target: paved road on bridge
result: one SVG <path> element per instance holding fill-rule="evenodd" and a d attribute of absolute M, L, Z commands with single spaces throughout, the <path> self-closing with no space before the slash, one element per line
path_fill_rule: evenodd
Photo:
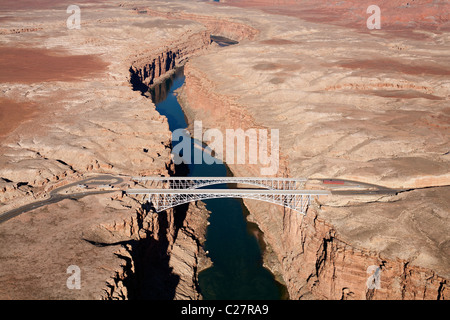
<path fill-rule="evenodd" d="M 238 193 L 247 194 L 262 194 L 285 195 L 295 195 L 299 194 L 304 195 L 329 195 L 332 193 L 327 190 L 277 190 L 255 189 L 243 189 L 238 188 L 234 189 L 132 189 L 126 190 L 127 194 L 147 194 L 151 193 L 166 194 L 206 194 L 204 193 L 213 194 L 234 194 Z"/>
<path fill-rule="evenodd" d="M 0 214 L 0 224 L 23 213 L 49 204 L 56 203 L 65 199 L 79 199 L 89 195 L 113 193 L 122 189 L 116 188 L 123 184 L 125 177 L 108 175 L 105 174 L 91 177 L 74 182 L 55 189 L 50 192 L 48 198 L 27 204 Z M 315 179 L 320 181 L 327 186 L 327 190 L 301 190 L 302 194 L 307 195 L 309 193 L 316 195 L 330 195 L 328 194 L 345 196 L 358 195 L 394 195 L 403 190 L 392 189 L 377 185 L 350 180 L 340 179 Z M 284 194 L 295 194 L 300 190 L 274 190 L 250 189 L 246 189 L 208 189 L 207 193 L 227 194 L 225 193 L 233 194 L 238 193 L 267 194 L 268 192 Z M 114 188 L 110 190 L 95 190 L 76 193 L 63 193 L 63 191 L 78 185 L 88 185 L 93 186 L 108 185 Z M 200 194 L 205 193 L 206 189 L 191 189 L 187 190 L 173 189 L 157 189 L 158 193 L 177 194 Z M 138 194 L 147 194 L 152 191 L 156 191 L 151 189 L 134 189 L 132 190 L 122 190 Z M 166 177 L 153 177 L 157 180 L 173 180 L 186 178 L 192 180 L 202 178 L 190 177 L 182 177 L 178 178 Z M 232 181 L 240 178 L 232 177 L 225 177 L 220 179 Z M 152 179 L 152 177 L 142 177 L 141 180 L 145 180 Z M 253 178 L 263 180 L 266 178 Z M 298 179 L 300 181 L 307 179 Z"/>

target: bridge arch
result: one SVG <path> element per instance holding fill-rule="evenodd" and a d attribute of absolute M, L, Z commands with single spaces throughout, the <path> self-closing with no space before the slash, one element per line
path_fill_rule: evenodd
<path fill-rule="evenodd" d="M 153 204 L 156 211 L 159 212 L 175 207 L 179 205 L 201 200 L 205 200 L 223 198 L 236 198 L 249 199 L 263 201 L 283 206 L 299 213 L 305 214 L 315 194 L 287 194 L 263 192 L 253 193 L 256 190 L 248 189 L 223 190 L 219 189 L 212 189 L 210 190 L 204 190 L 206 192 L 201 192 L 202 190 L 196 190 L 196 193 L 162 193 L 154 192 L 148 194 L 148 201 Z"/>
<path fill-rule="evenodd" d="M 298 212 L 305 214 L 308 207 L 311 203 L 312 197 L 323 195 L 329 195 L 331 192 L 324 190 L 301 190 L 307 179 L 275 178 L 243 177 L 141 177 L 133 179 L 153 188 L 141 189 L 132 189 L 125 191 L 129 194 L 144 194 L 148 196 L 148 200 L 152 203 L 157 212 L 163 211 L 179 205 L 194 201 L 205 200 L 219 198 L 238 198 L 258 200 L 280 205 Z M 260 189 L 200 189 L 205 186 L 227 183 L 254 185 L 261 187 Z"/>

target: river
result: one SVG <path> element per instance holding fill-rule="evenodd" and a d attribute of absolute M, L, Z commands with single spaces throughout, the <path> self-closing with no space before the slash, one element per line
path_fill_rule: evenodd
<path fill-rule="evenodd" d="M 205 248 L 209 253 L 213 266 L 199 273 L 199 284 L 202 296 L 205 300 L 228 299 L 287 299 L 287 291 L 285 287 L 276 281 L 272 273 L 263 266 L 261 246 L 265 245 L 257 239 L 262 239 L 262 233 L 254 223 L 246 222 L 247 210 L 241 199 L 235 199 L 221 198 L 204 201 L 211 214 L 209 220 L 210 224 L 207 229 Z M 164 82 L 150 90 L 151 96 L 156 105 L 156 110 L 161 114 L 167 117 L 170 131 L 188 127 L 185 115 L 176 97 L 174 91 L 182 86 L 184 82 L 183 68 L 178 68 L 174 74 Z M 189 164 L 187 175 L 200 177 L 211 176 L 226 176 L 231 174 L 225 164 Z M 211 188 L 225 188 L 227 185 L 216 185 Z"/>

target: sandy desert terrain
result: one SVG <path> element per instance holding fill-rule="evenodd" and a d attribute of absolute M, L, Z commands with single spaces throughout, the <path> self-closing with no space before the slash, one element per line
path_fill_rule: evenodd
<path fill-rule="evenodd" d="M 166 118 L 157 113 L 154 104 L 132 86 L 155 84 L 176 67 L 185 64 L 186 81 L 179 95 L 189 121 L 203 120 L 204 129 L 269 128 L 280 131 L 280 167 L 275 176 L 310 178 L 309 188 L 317 187 L 322 178 L 347 179 L 402 190 L 396 195 L 329 196 L 316 200 L 305 217 L 266 203 L 244 200 L 252 219 L 263 232 L 267 246 L 265 264 L 286 285 L 291 299 L 448 299 L 450 272 L 450 107 L 449 4 L 445 1 L 379 1 L 382 22 L 380 30 L 368 30 L 366 25 L 368 1 L 227 0 L 219 2 L 170 0 L 164 1 L 81 1 L 81 29 L 67 29 L 67 1 L 2 1 L 0 9 L 0 213 L 46 197 L 50 190 L 97 173 L 124 176 L 174 174 L 170 155 L 171 135 Z M 198 262 L 204 254 L 199 244 L 205 233 L 207 213 L 201 205 L 185 208 L 182 222 L 171 209 L 159 216 L 138 200 L 118 192 L 107 195 L 94 195 L 33 210 L 0 224 L 0 299 L 117 299 L 136 298 L 137 283 L 142 279 L 153 284 L 147 297 L 199 299 L 195 281 Z M 79 290 L 66 290 L 66 267 L 79 264 L 88 283 Z M 381 289 L 367 289 L 368 266 L 377 266 L 381 272 Z M 229 165 L 234 176 L 260 175 L 258 165 Z M 239 41 L 238 45 L 221 48 L 210 44 L 210 33 Z M 158 280 L 141 275 L 141 267 L 147 263 L 161 276 Z M 163 282 L 171 283 L 171 292 L 164 291 Z"/>

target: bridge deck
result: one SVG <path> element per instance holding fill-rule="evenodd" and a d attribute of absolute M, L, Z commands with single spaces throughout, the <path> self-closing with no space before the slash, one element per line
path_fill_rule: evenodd
<path fill-rule="evenodd" d="M 266 181 L 270 180 L 279 181 L 307 181 L 307 179 L 301 178 L 273 178 L 251 177 L 133 177 L 132 180 L 145 181 L 143 180 L 163 181 L 192 180 L 218 180 L 220 181 L 225 180 L 229 181 L 244 180 L 251 180 Z"/>
<path fill-rule="evenodd" d="M 299 189 L 303 189 L 307 179 L 287 178 L 257 177 L 155 177 L 150 176 L 146 177 L 137 177 L 131 178 L 135 181 L 142 182 L 145 184 L 144 188 L 153 189 L 194 189 L 201 188 L 206 186 L 222 184 L 236 184 L 253 185 L 267 189 L 290 190 Z"/>
<path fill-rule="evenodd" d="M 277 190 L 255 189 L 130 189 L 125 192 L 131 194 L 258 194 L 281 195 L 312 195 L 310 196 L 319 195 L 331 195 L 331 192 L 327 190 Z"/>
<path fill-rule="evenodd" d="M 307 179 L 290 178 L 248 177 L 135 177 L 134 181 L 143 181 L 148 188 L 132 189 L 127 190 L 126 193 L 130 194 L 139 195 L 139 194 L 148 196 L 148 201 L 153 203 L 155 209 L 159 212 L 175 206 L 193 201 L 213 199 L 216 198 L 242 198 L 259 200 L 281 205 L 299 212 L 305 214 L 308 207 L 315 196 L 326 196 L 332 193 L 326 190 L 307 190 L 303 189 Z M 250 185 L 255 185 L 259 188 L 198 189 L 198 188 L 218 184 L 229 184 L 227 183 Z"/>

